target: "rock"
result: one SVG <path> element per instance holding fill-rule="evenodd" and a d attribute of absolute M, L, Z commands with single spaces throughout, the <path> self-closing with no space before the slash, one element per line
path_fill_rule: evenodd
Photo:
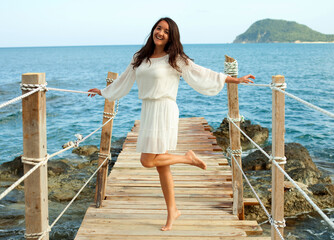
<path fill-rule="evenodd" d="M 308 185 L 311 184 L 321 183 L 325 182 L 321 172 L 316 166 L 312 160 L 307 149 L 298 143 L 285 143 L 285 155 L 287 159 L 287 163 L 285 166 L 285 171 L 296 181 L 301 182 Z M 243 169 L 246 171 L 255 170 L 267 170 L 271 169 L 271 163 L 268 159 L 260 150 L 257 150 L 251 153 L 242 160 Z M 270 155 L 272 146 L 266 146 L 263 150 Z"/>
<path fill-rule="evenodd" d="M 62 160 L 50 160 L 47 165 L 48 167 L 48 174 L 53 176 L 57 176 L 61 174 L 66 173 L 67 171 L 70 167 L 71 166 L 64 161 Z"/>
<path fill-rule="evenodd" d="M 321 196 L 329 194 L 329 192 L 325 184 L 315 184 L 311 185 L 307 188 L 315 195 L 323 195 Z"/>
<path fill-rule="evenodd" d="M 88 156 L 92 155 L 94 153 L 99 151 L 100 150 L 96 147 L 98 146 L 92 145 L 87 145 L 85 146 L 80 146 L 72 151 L 74 153 L 79 155 Z"/>
<path fill-rule="evenodd" d="M 19 156 L 14 159 L 14 160 L 7 162 L 3 163 L 1 166 L 1 170 L 4 172 L 15 175 L 15 176 L 19 176 L 19 177 L 23 176 L 23 164 L 21 158 L 21 156 Z"/>
<path fill-rule="evenodd" d="M 61 202 L 62 201 L 70 201 L 75 196 L 76 192 L 74 190 L 61 188 L 62 189 L 56 189 L 52 190 L 49 194 L 50 199 Z"/>
<path fill-rule="evenodd" d="M 254 141 L 258 144 L 264 144 L 268 138 L 269 134 L 269 130 L 258 125 L 251 124 L 251 120 L 245 120 L 245 121 L 241 123 L 241 129 Z M 226 150 L 230 143 L 229 136 L 229 123 L 225 117 L 224 119 L 220 125 L 213 133 L 214 137 L 215 135 L 217 140 L 218 145 L 222 148 L 223 151 L 227 151 Z M 248 140 L 242 133 L 240 137 L 241 141 L 242 149 L 244 150 L 253 148 L 253 146 L 249 140 Z"/>

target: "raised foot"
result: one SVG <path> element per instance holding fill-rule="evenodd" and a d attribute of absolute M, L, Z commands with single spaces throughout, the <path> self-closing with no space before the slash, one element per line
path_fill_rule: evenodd
<path fill-rule="evenodd" d="M 186 156 L 192 160 L 193 165 L 205 170 L 207 167 L 206 163 L 202 161 L 202 160 L 198 158 L 192 150 L 189 150 L 186 154 Z"/>
<path fill-rule="evenodd" d="M 167 221 L 165 226 L 162 226 L 161 230 L 164 231 L 168 231 L 172 229 L 173 222 L 181 215 L 181 212 L 179 210 L 175 210 L 177 211 L 172 214 L 170 214 L 168 213 Z"/>

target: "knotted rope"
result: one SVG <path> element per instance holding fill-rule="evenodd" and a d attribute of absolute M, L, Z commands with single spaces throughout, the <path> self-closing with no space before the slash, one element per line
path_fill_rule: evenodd
<path fill-rule="evenodd" d="M 224 73 L 231 76 L 237 76 L 238 74 L 238 64 L 236 60 L 232 62 L 226 62 L 225 60 L 224 65 Z"/>

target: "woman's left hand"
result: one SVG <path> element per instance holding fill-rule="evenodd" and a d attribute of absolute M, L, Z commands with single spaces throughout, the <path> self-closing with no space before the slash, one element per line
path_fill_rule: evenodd
<path fill-rule="evenodd" d="M 254 76 L 250 74 L 247 75 L 239 78 L 238 79 L 239 82 L 237 83 L 247 83 L 245 84 L 251 83 L 255 83 L 250 79 L 255 79 L 255 76 Z"/>

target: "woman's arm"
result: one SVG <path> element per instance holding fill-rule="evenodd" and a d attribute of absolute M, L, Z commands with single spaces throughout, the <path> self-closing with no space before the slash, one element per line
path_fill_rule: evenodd
<path fill-rule="evenodd" d="M 230 77 L 232 76 L 227 76 L 226 80 L 224 81 L 227 83 L 233 83 L 237 84 L 242 83 L 255 83 L 250 79 L 249 78 L 255 79 L 255 77 L 253 75 L 249 74 L 248 75 L 238 78 Z"/>

